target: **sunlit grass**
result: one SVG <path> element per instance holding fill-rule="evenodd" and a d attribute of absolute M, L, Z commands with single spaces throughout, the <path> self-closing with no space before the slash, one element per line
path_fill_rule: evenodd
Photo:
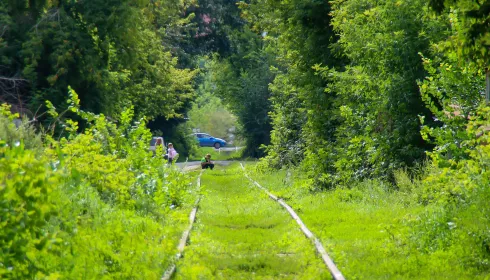
<path fill-rule="evenodd" d="M 320 239 L 325 246 L 327 251 L 347 279 L 489 279 L 482 275 L 478 275 L 473 271 L 461 266 L 461 262 L 450 252 L 437 252 L 433 254 L 425 254 L 417 250 L 409 241 L 411 228 L 409 221 L 414 220 L 425 209 L 423 205 L 417 203 L 410 194 L 398 192 L 381 182 L 377 181 L 367 181 L 354 186 L 350 189 L 339 189 L 313 193 L 305 188 L 306 182 L 294 173 L 283 170 L 265 174 L 253 173 L 253 178 L 270 191 L 286 200 L 296 211 L 310 230 Z M 249 170 L 253 169 L 250 165 Z"/>
<path fill-rule="evenodd" d="M 159 275 L 163 275 L 164 271 L 174 262 L 173 256 L 177 255 L 177 247 L 183 232 L 189 226 L 189 214 L 194 206 L 195 200 L 200 191 L 197 188 L 197 179 L 199 172 L 194 171 L 187 173 L 191 180 L 192 185 L 187 193 L 183 198 L 182 206 L 169 210 L 168 214 L 162 222 L 164 226 L 164 232 L 162 235 L 166 237 L 161 240 L 161 246 L 166 246 L 168 253 L 167 260 L 164 264 L 160 264 L 161 268 Z"/>
<path fill-rule="evenodd" d="M 183 260 L 178 264 L 176 279 L 329 279 L 330 275 L 319 258 L 315 255 L 314 248 L 301 232 L 296 224 L 289 216 L 276 202 L 272 201 L 262 192 L 254 187 L 243 175 L 236 164 L 229 168 L 211 171 L 207 169 L 202 178 L 202 185 L 205 195 L 201 202 L 195 226 L 191 234 L 190 244 L 186 247 Z"/>

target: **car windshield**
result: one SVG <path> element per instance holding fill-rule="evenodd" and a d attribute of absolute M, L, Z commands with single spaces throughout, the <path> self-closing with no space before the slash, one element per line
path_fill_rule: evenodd
<path fill-rule="evenodd" d="M 159 138 L 154 138 L 150 140 L 150 146 L 160 145 L 162 144 L 162 140 Z"/>

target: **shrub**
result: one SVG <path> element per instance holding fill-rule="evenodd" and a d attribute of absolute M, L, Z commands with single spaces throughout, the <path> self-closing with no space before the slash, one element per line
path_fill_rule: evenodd
<path fill-rule="evenodd" d="M 0 278 L 10 278 L 17 279 L 33 278 L 39 270 L 37 264 L 33 262 L 33 255 L 41 254 L 46 249 L 46 245 L 51 242 L 56 242 L 55 234 L 48 234 L 44 228 L 51 216 L 56 215 L 56 206 L 52 200 L 55 190 L 54 186 L 58 183 L 49 168 L 46 159 L 37 159 L 34 152 L 25 149 L 23 144 L 8 146 L 5 141 L 1 139 L 0 144 L 0 198 L 0 224 L 2 229 L 0 233 Z"/>
<path fill-rule="evenodd" d="M 488 203 L 490 196 L 490 148 L 488 144 L 490 140 L 490 134 L 486 129 L 490 120 L 490 107 L 481 107 L 473 117 L 467 122 L 466 129 L 454 135 L 452 140 L 465 139 L 458 143 L 460 150 L 456 157 L 451 151 L 456 147 L 448 149 L 437 149 L 430 154 L 432 161 L 425 178 L 420 182 L 418 200 L 428 205 L 427 211 L 412 225 L 413 230 L 411 240 L 418 250 L 428 253 L 442 253 L 450 255 L 463 266 L 474 269 L 476 273 L 488 272 L 490 268 L 490 233 L 488 225 L 490 224 L 490 207 Z M 446 134 L 441 134 L 437 131 L 432 135 L 437 141 L 451 143 L 451 138 Z"/>
<path fill-rule="evenodd" d="M 19 114 L 12 114 L 10 111 L 10 106 L 6 104 L 1 104 L 0 111 L 0 137 L 5 143 L 9 145 L 13 145 L 14 143 L 22 141 L 26 149 L 37 149 L 41 148 L 42 144 L 41 138 L 39 134 L 37 134 L 34 128 L 26 119 L 22 119 L 19 126 L 17 127 L 13 120 L 19 118 Z"/>
<path fill-rule="evenodd" d="M 188 176 L 174 169 L 167 167 L 160 151 L 158 156 L 153 157 L 146 146 L 151 135 L 144 119 L 134 122 L 132 108 L 125 111 L 117 123 L 109 121 L 102 115 L 95 115 L 80 111 L 77 94 L 71 90 L 70 110 L 87 119 L 87 129 L 82 133 L 77 134 L 78 123 L 68 119 L 58 119 L 67 132 L 66 136 L 57 141 L 48 132 L 45 136 L 46 144 L 43 148 L 39 137 L 30 126 L 25 129 L 34 135 L 33 139 L 39 139 L 38 151 L 30 150 L 23 144 L 29 136 L 11 125 L 12 114 L 4 108 L 0 117 L 1 125 L 7 124 L 9 132 L 0 136 L 0 266 L 0 279 L 66 278 L 71 279 L 129 278 L 157 279 L 175 253 L 176 239 L 169 238 L 169 234 L 180 229 L 166 225 L 177 224 L 168 213 L 171 209 L 182 205 L 190 184 Z M 16 137 L 4 139 L 5 135 Z"/>

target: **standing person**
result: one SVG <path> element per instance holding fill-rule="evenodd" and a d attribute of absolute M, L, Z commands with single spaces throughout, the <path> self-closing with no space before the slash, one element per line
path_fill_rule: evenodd
<path fill-rule="evenodd" d="M 201 159 L 201 163 L 202 169 L 205 169 L 210 168 L 212 171 L 214 167 L 214 164 L 215 163 L 211 162 L 211 156 L 212 155 L 208 154 L 206 156 Z"/>
<path fill-rule="evenodd" d="M 168 160 L 168 164 L 172 164 L 172 163 L 174 159 L 176 160 L 178 156 L 178 154 L 176 150 L 174 148 L 172 143 L 169 143 L 168 146 L 168 154 L 167 152 Z"/>

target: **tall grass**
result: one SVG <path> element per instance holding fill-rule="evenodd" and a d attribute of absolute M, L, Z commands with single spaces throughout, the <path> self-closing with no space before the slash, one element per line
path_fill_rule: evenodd
<path fill-rule="evenodd" d="M 176 279 L 330 279 L 330 275 L 321 261 L 315 254 L 314 248 L 298 228 L 296 224 L 278 204 L 270 200 L 265 194 L 254 187 L 243 175 L 237 164 L 227 168 L 213 171 L 207 170 L 202 177 L 202 186 L 206 193 L 200 205 L 196 223 L 192 233 L 190 243 L 184 252 L 185 256 L 178 266 L 178 272 Z"/>
<path fill-rule="evenodd" d="M 285 170 L 269 172 L 258 172 L 249 164 L 248 169 L 259 183 L 287 201 L 298 213 L 305 223 L 321 240 L 336 263 L 347 279 L 488 279 L 490 272 L 479 251 L 474 249 L 472 243 L 479 242 L 484 246 L 485 242 L 480 236 L 467 234 L 470 230 L 469 223 L 474 228 L 481 228 L 481 223 L 474 211 L 480 211 L 472 207 L 456 208 L 433 203 L 427 204 L 421 199 L 424 193 L 422 181 L 411 178 L 403 169 L 396 173 L 397 186 L 378 180 L 369 180 L 323 192 L 311 191 L 308 180 L 295 170 Z M 488 197 L 481 194 L 481 199 Z"/>
<path fill-rule="evenodd" d="M 102 116 L 95 116 L 91 125 L 84 133 L 76 134 L 74 129 L 67 137 L 57 141 L 46 134 L 46 143 L 42 143 L 38 134 L 29 126 L 14 127 L 9 110 L 4 110 L 0 116 L 0 123 L 4 129 L 0 134 L 0 279 L 158 279 L 174 257 L 179 236 L 187 224 L 187 214 L 196 194 L 189 176 L 166 166 L 161 157 L 153 157 L 146 149 L 147 138 L 151 136 L 143 123 L 133 124 L 130 117 L 116 125 L 108 121 Z"/>

